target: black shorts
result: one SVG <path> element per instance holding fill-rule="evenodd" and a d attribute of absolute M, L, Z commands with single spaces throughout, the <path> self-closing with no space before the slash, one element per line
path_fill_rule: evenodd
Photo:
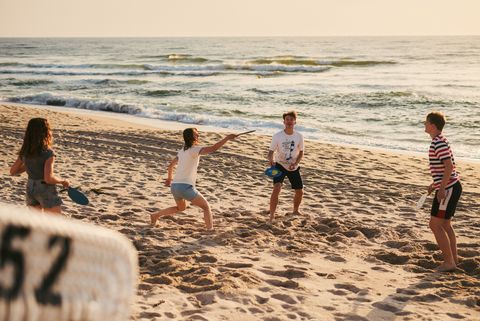
<path fill-rule="evenodd" d="M 294 171 L 289 171 L 283 167 L 283 166 L 278 163 L 275 164 L 276 168 L 280 170 L 282 174 L 275 178 L 273 178 L 273 182 L 274 184 L 279 183 L 283 183 L 283 182 L 286 176 L 289 179 L 292 189 L 303 189 L 303 184 L 302 179 L 300 173 L 300 167 L 299 167 Z"/>
<path fill-rule="evenodd" d="M 450 219 L 454 216 L 457 204 L 461 195 L 462 191 L 462 186 L 458 180 L 452 187 L 445 190 L 446 194 L 445 199 L 442 200 L 442 203 L 438 203 L 437 196 L 438 191 L 436 191 L 433 201 L 431 211 L 431 216 L 438 217 L 436 218 Z"/>

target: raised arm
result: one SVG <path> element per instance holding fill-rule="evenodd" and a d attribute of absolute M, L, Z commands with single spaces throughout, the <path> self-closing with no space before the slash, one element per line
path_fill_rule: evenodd
<path fill-rule="evenodd" d="M 54 156 L 50 156 L 45 162 L 44 169 L 44 181 L 48 184 L 53 185 L 58 184 L 62 184 L 64 188 L 66 188 L 70 185 L 68 180 L 57 177 L 54 174 Z"/>
<path fill-rule="evenodd" d="M 18 157 L 17 159 L 11 167 L 10 170 L 10 174 L 11 176 L 18 175 L 24 172 L 25 172 L 26 169 L 21 157 Z"/>
<path fill-rule="evenodd" d="M 166 180 L 165 181 L 165 186 L 171 186 L 171 184 L 173 177 L 173 172 L 174 168 L 178 162 L 178 157 L 175 157 L 170 163 L 168 167 L 167 174 L 168 175 Z"/>
<path fill-rule="evenodd" d="M 234 134 L 230 134 L 224 137 L 224 138 L 213 145 L 211 146 L 205 147 L 200 150 L 199 154 L 203 155 L 212 153 L 216 151 L 222 147 L 225 143 L 236 138 L 238 136 Z"/>

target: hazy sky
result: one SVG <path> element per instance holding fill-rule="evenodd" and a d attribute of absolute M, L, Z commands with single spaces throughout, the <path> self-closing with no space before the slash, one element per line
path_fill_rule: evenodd
<path fill-rule="evenodd" d="M 97 37 L 125 36 L 132 37 L 177 36 L 334 36 L 363 35 L 480 35 L 480 0 L 294 0 L 172 0 L 168 1 L 160 0 L 0 0 L 0 37 L 31 36 L 49 37 L 54 36 L 70 37 L 74 36 Z"/>

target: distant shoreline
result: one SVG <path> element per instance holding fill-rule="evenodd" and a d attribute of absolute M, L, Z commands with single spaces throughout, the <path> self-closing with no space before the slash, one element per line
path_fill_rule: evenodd
<path fill-rule="evenodd" d="M 30 108 L 36 108 L 88 116 L 89 117 L 97 117 L 122 121 L 127 123 L 149 128 L 174 131 L 179 131 L 190 127 L 194 127 L 204 131 L 215 133 L 216 132 L 226 133 L 229 132 L 237 132 L 226 128 L 203 125 L 195 124 L 190 124 L 179 122 L 148 118 L 129 114 L 104 111 L 83 109 L 79 109 L 71 107 L 14 103 L 0 100 L 0 104 L 8 106 L 20 106 Z M 325 144 L 368 151 L 390 153 L 400 155 L 426 158 L 426 153 L 404 150 L 351 144 L 314 139 L 307 139 L 310 141 Z M 480 164 L 480 160 L 463 157 L 456 157 L 456 159 L 477 164 Z M 269 136 L 268 134 L 256 132 L 249 135 L 254 135 Z M 426 139 L 425 147 L 430 142 Z"/>

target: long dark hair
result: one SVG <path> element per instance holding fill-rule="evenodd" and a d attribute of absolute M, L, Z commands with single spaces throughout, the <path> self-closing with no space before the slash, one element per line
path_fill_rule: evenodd
<path fill-rule="evenodd" d="M 47 119 L 41 118 L 32 118 L 28 123 L 23 142 L 22 146 L 18 154 L 21 157 L 32 157 L 39 156 L 41 152 L 46 150 L 50 148 L 53 142 L 53 138 L 51 133 L 50 126 Z"/>
<path fill-rule="evenodd" d="M 186 150 L 192 147 L 196 140 L 194 136 L 194 133 L 198 130 L 195 128 L 188 128 L 183 131 L 184 145 L 184 150 Z"/>

